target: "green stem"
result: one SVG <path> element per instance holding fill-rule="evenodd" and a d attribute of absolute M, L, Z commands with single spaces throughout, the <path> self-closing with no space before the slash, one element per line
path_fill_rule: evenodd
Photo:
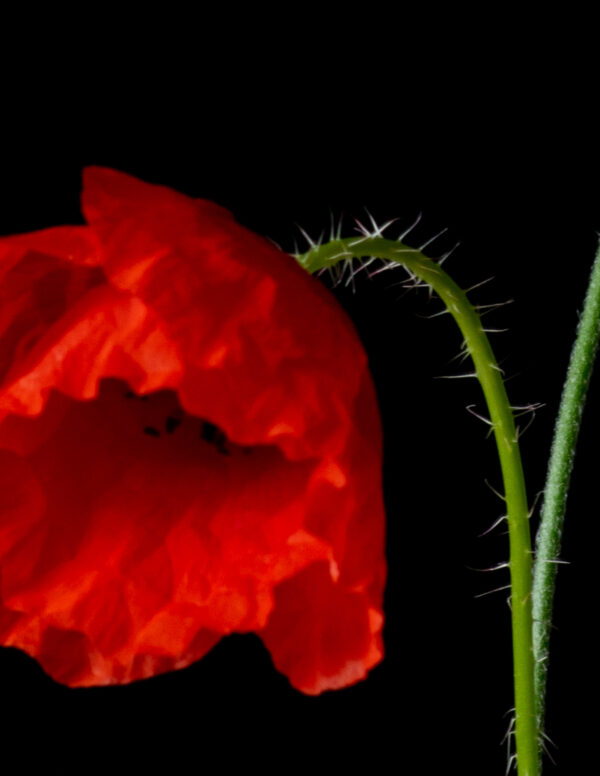
<path fill-rule="evenodd" d="M 573 348 L 555 428 L 544 495 L 544 501 L 536 543 L 536 559 L 534 569 L 533 597 L 535 676 L 536 699 L 539 727 L 543 727 L 552 609 L 556 576 L 566 505 L 567 493 L 587 390 L 600 335 L 600 253 L 599 249 L 592 269 L 588 289 Z"/>
<path fill-rule="evenodd" d="M 421 253 L 398 242 L 379 237 L 338 240 L 319 246 L 296 258 L 311 273 L 343 261 L 369 256 L 402 264 L 409 272 L 434 289 L 444 302 L 461 330 L 486 399 L 498 450 L 503 478 L 509 530 L 514 679 L 515 693 L 515 735 L 519 776 L 539 776 L 538 730 L 534 694 L 534 669 L 532 635 L 532 559 L 527 500 L 521 460 L 513 416 L 499 368 L 478 315 L 464 293 L 440 267 Z"/>

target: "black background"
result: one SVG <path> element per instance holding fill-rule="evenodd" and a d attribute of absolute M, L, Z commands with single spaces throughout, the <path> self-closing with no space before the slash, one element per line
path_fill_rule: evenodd
<path fill-rule="evenodd" d="M 79 223 L 80 173 L 86 163 L 109 166 L 229 207 L 241 222 L 292 252 L 299 225 L 315 238 L 343 213 L 346 235 L 354 234 L 354 218 L 366 221 L 365 206 L 379 223 L 398 217 L 390 232 L 393 237 L 423 214 L 410 239 L 415 246 L 448 229 L 429 249 L 434 256 L 461 242 L 444 266 L 464 288 L 494 277 L 472 295 L 481 304 L 515 300 L 489 316 L 490 326 L 509 329 L 492 337 L 514 404 L 545 403 L 522 439 L 530 502 L 541 491 L 558 399 L 600 226 L 599 168 L 588 97 L 575 88 L 559 62 L 532 63 L 517 37 L 481 62 L 486 41 L 458 68 L 449 47 L 426 79 L 414 49 L 359 50 L 327 61 L 314 79 L 292 60 L 309 58 L 320 41 L 311 41 L 297 58 L 283 45 L 257 65 L 258 52 L 237 53 L 238 68 L 224 75 L 233 48 L 201 61 L 192 53 L 163 72 L 157 46 L 123 72 L 76 79 L 85 48 L 56 77 L 39 70 L 7 113 L 0 151 L 0 234 L 22 232 L 63 223 Z M 386 599 L 386 660 L 360 685 L 314 699 L 297 694 L 273 668 L 257 636 L 225 638 L 204 660 L 186 670 L 120 688 L 71 690 L 53 683 L 32 660 L 12 649 L 0 652 L 2 705 L 13 720 L 9 739 L 14 750 L 36 755 L 49 773 L 87 772 L 91 762 L 103 762 L 115 772 L 135 772 L 164 759 L 173 774 L 257 769 L 271 774 L 293 768 L 329 771 L 405 769 L 418 756 L 420 773 L 503 774 L 506 764 L 505 734 L 512 704 L 510 625 L 506 591 L 475 597 L 507 582 L 506 572 L 475 572 L 507 559 L 507 538 L 500 529 L 478 538 L 502 513 L 502 505 L 484 482 L 501 487 L 494 447 L 485 427 L 464 409 L 469 403 L 485 414 L 476 382 L 435 378 L 469 371 L 455 360 L 461 340 L 450 317 L 426 318 L 442 308 L 424 292 L 405 291 L 396 272 L 357 278 L 356 288 L 332 289 L 354 320 L 371 359 L 385 430 L 385 489 L 388 518 L 389 582 Z M 597 431 L 600 420 L 600 385 L 593 380 L 570 498 L 563 556 L 572 565 L 560 567 L 549 688 L 548 733 L 556 744 L 546 773 L 571 773 L 595 761 L 596 703 L 586 704 L 598 691 L 598 646 L 594 634 L 598 595 Z"/>

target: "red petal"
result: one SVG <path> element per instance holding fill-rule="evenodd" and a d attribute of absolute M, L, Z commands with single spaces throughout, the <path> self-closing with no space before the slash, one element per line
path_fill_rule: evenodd
<path fill-rule="evenodd" d="M 381 658 L 381 603 L 385 576 L 380 427 L 375 395 L 360 341 L 331 296 L 289 257 L 237 224 L 224 209 L 110 170 L 87 169 L 82 203 L 89 227 L 66 227 L 0 240 L 0 457 L 3 461 L 0 509 L 0 640 L 26 650 L 56 679 L 74 686 L 127 682 L 186 665 L 204 655 L 226 632 L 254 630 L 261 633 L 276 662 L 298 688 L 310 693 L 355 682 Z M 311 634 L 304 650 L 292 646 L 300 631 Z M 227 433 L 214 440 L 206 419 Z"/>
<path fill-rule="evenodd" d="M 382 619 L 377 609 L 369 607 L 364 593 L 351 591 L 333 581 L 326 565 L 317 562 L 278 587 L 274 611 L 261 635 L 272 655 L 276 668 L 287 675 L 293 685 L 307 694 L 316 695 L 326 690 L 337 689 L 354 683 L 364 678 L 368 670 L 381 660 L 383 652 L 381 638 Z"/>

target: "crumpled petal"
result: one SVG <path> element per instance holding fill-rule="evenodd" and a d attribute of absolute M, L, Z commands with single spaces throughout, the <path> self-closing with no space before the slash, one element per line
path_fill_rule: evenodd
<path fill-rule="evenodd" d="M 354 329 L 331 295 L 290 257 L 236 223 L 228 210 L 102 167 L 84 171 L 83 210 L 88 226 L 56 228 L 0 240 L 0 643 L 25 649 L 55 680 L 73 686 L 126 683 L 185 666 L 205 655 L 225 633 L 254 631 L 261 636 L 279 670 L 302 692 L 313 694 L 358 682 L 382 657 L 382 601 L 385 578 L 380 419 L 366 357 Z"/>

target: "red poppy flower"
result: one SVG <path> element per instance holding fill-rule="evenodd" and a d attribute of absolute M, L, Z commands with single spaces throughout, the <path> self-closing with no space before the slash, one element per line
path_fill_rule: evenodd
<path fill-rule="evenodd" d="M 57 681 L 73 686 L 126 683 L 185 666 L 205 655 L 225 633 L 254 631 L 263 639 L 275 665 L 299 689 L 310 695 L 356 682 L 381 659 L 382 596 L 385 576 L 380 424 L 373 385 L 359 338 L 331 295 L 290 257 L 242 227 L 221 207 L 101 167 L 84 172 L 83 209 L 88 226 L 61 227 L 0 239 L 0 643 L 27 651 Z"/>

